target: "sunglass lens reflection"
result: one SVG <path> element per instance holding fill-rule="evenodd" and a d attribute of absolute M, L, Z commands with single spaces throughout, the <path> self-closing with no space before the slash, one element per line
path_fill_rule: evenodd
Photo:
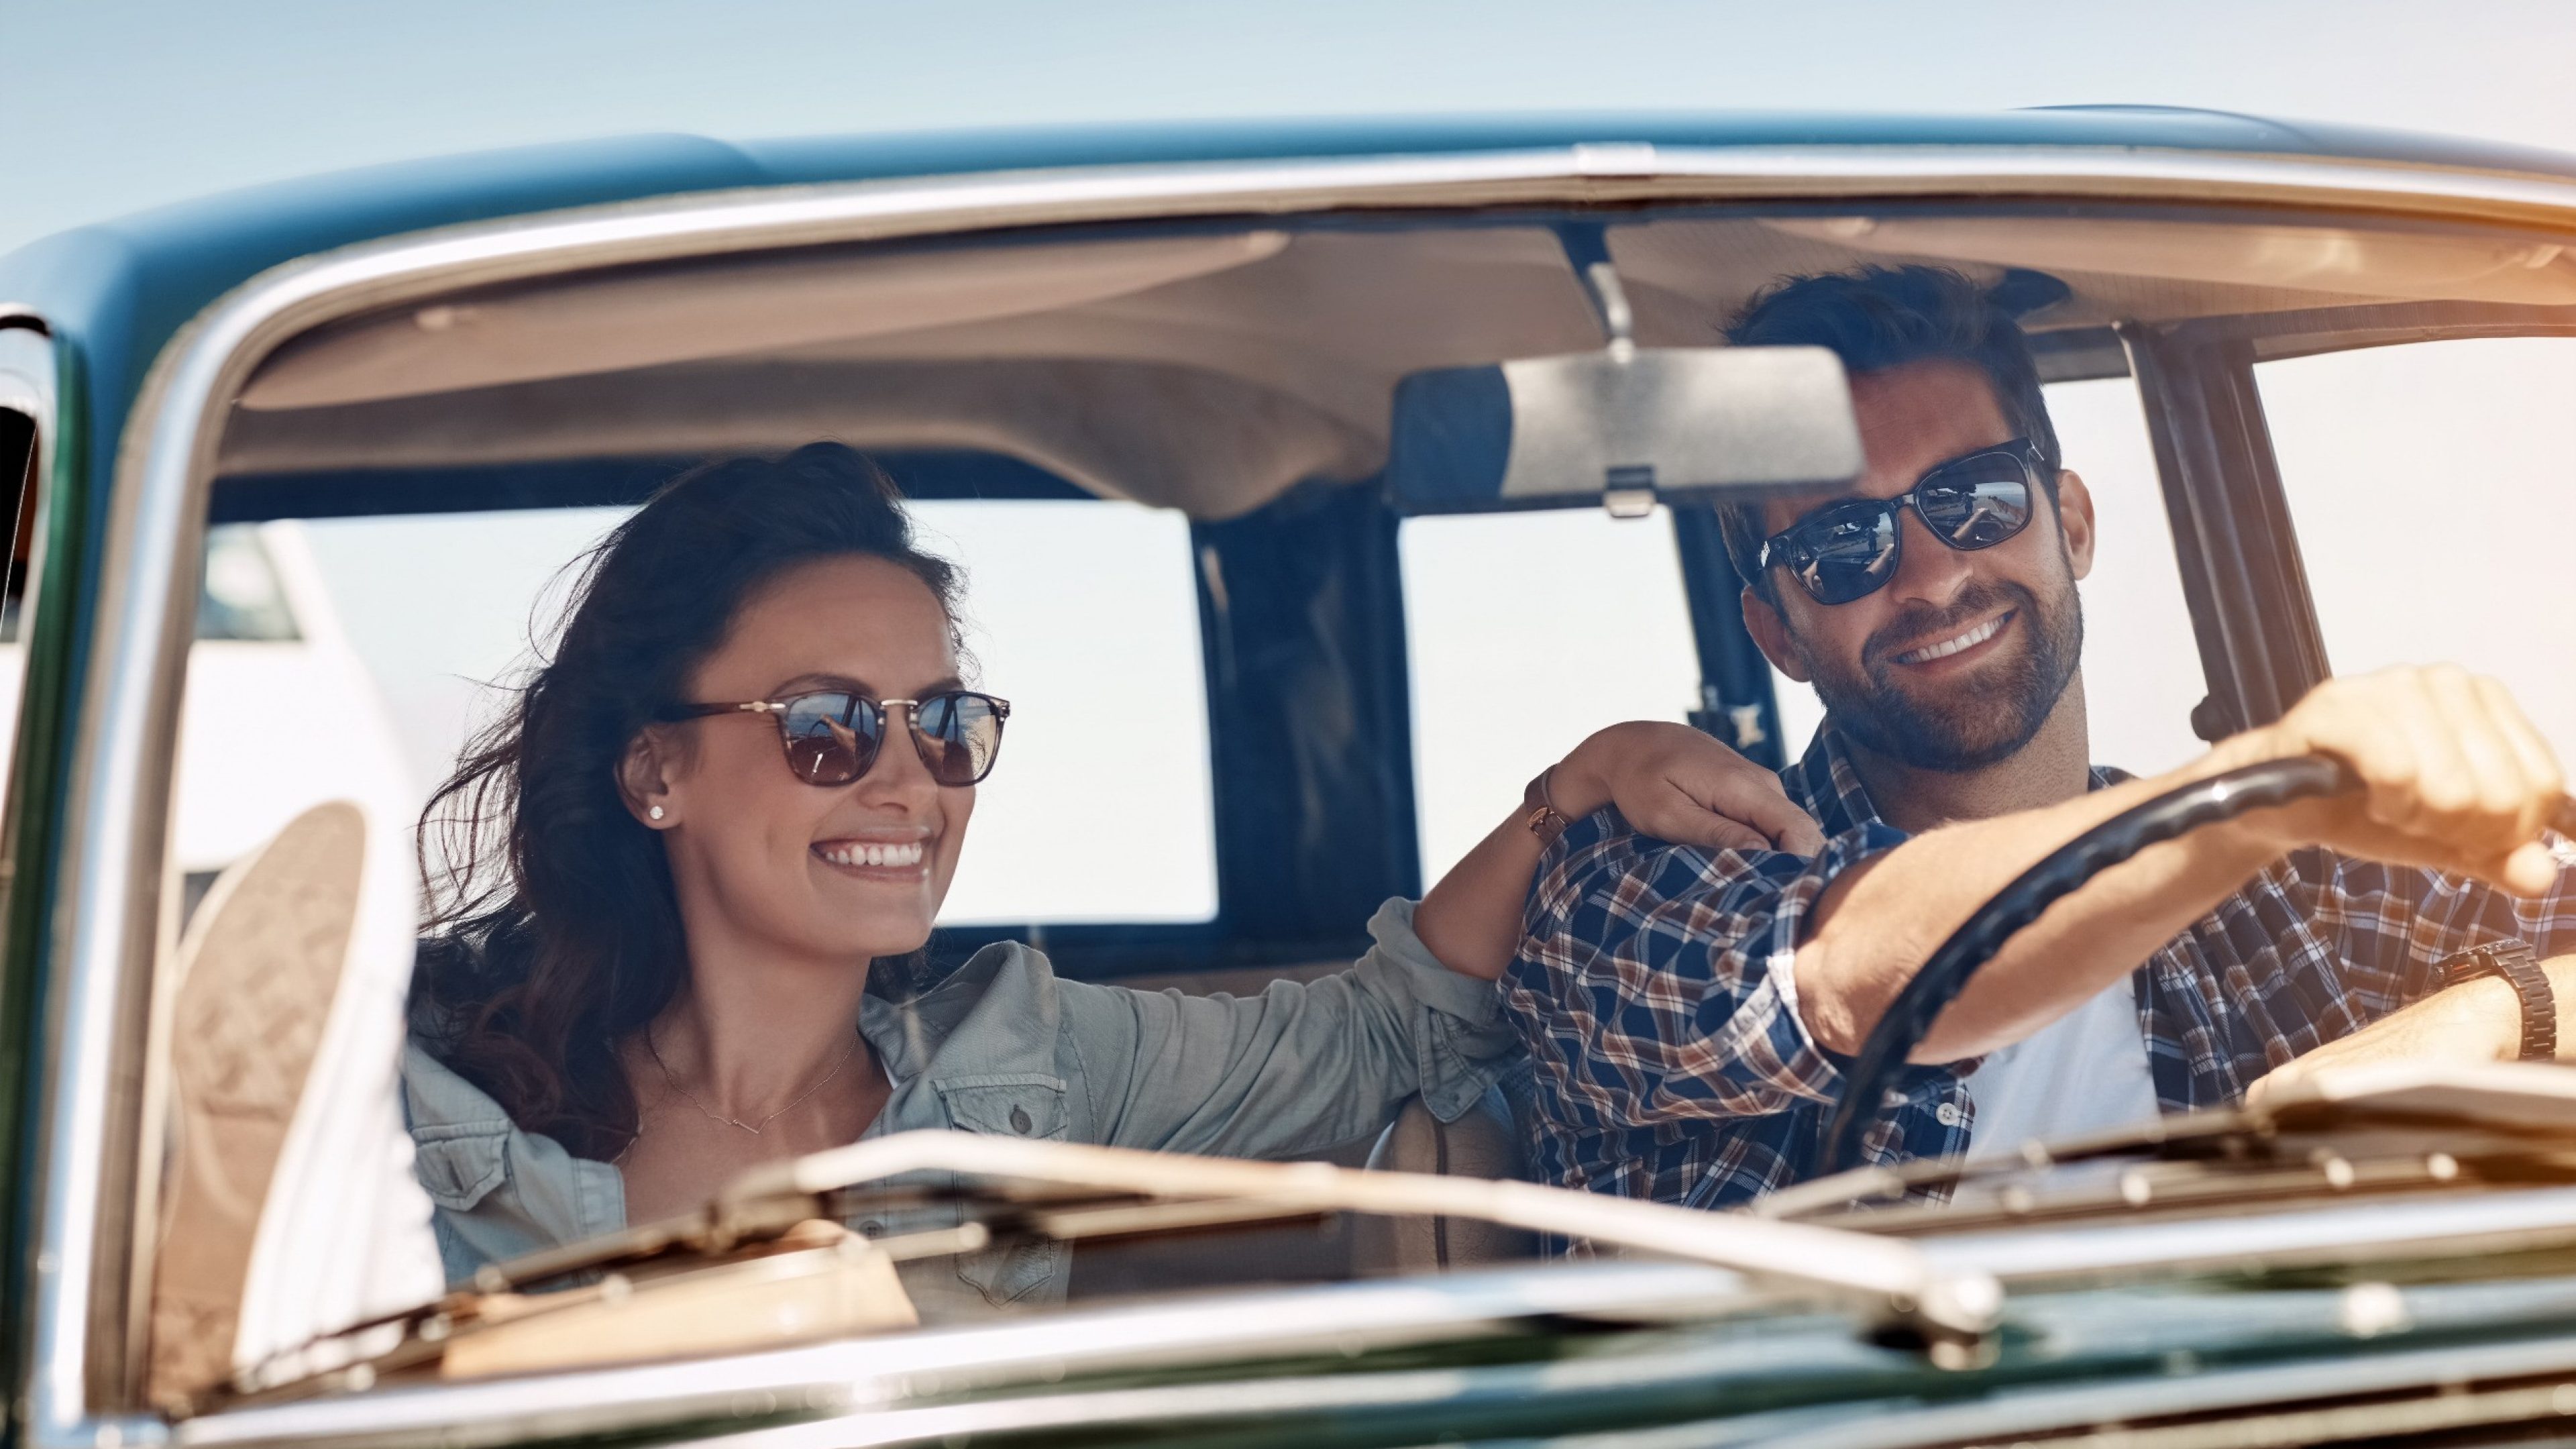
<path fill-rule="evenodd" d="M 916 736 L 925 764 L 934 778 L 944 785 L 961 786 L 979 783 L 989 772 L 998 753 L 1002 722 L 992 700 L 980 694 L 960 693 L 933 697 L 920 703 L 915 721 Z"/>
<path fill-rule="evenodd" d="M 1894 509 L 1883 507 L 1817 521 L 1810 536 L 1801 542 L 1808 561 L 1798 571 L 1801 583 L 1820 603 L 1835 604 L 1858 598 L 1878 588 L 1892 569 L 1897 548 Z"/>
<path fill-rule="evenodd" d="M 857 780 L 874 760 L 882 735 L 882 718 L 869 703 L 849 694 L 815 694 L 795 699 L 781 719 L 790 765 L 799 778 L 814 785 L 841 785 Z"/>
<path fill-rule="evenodd" d="M 1953 548 L 1974 549 L 1989 547 L 2013 537 L 2027 525 L 2031 516 L 2030 488 L 2015 461 L 1998 459 L 1998 467 L 2010 470 L 2009 476 L 1963 477 L 1923 491 L 1919 500 L 1926 520 Z"/>

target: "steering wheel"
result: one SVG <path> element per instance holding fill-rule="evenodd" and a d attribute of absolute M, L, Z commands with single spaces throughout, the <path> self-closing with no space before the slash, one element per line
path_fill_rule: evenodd
<path fill-rule="evenodd" d="M 2351 779 L 2342 765 L 2324 757 L 2307 756 L 2268 761 L 2228 771 L 2151 799 L 2089 829 L 2038 862 L 1973 912 L 1896 995 L 1845 1072 L 1846 1094 L 1822 1133 L 1820 1162 L 1826 1175 L 1858 1165 L 1865 1129 L 1881 1109 L 1886 1090 L 1940 1014 L 2012 936 L 2097 873 L 2157 844 L 2247 812 L 2340 791 Z"/>

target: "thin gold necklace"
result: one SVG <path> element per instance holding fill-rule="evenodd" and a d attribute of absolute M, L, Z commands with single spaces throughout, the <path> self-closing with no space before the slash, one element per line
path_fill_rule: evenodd
<path fill-rule="evenodd" d="M 759 1137 L 768 1125 L 811 1098 L 838 1075 L 857 1054 L 859 1039 L 854 1031 L 849 1046 L 831 1070 L 786 1105 L 764 1117 L 756 1124 L 746 1122 L 711 1108 L 679 1082 L 659 1052 L 648 1021 L 645 1032 L 648 1050 L 668 1085 L 708 1118 Z"/>

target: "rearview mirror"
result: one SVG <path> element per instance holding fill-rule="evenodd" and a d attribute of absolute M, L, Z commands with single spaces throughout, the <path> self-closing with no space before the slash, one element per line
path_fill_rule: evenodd
<path fill-rule="evenodd" d="M 1415 373 L 1396 387 L 1386 484 L 1399 506 L 1408 513 L 1483 511 L 1597 500 L 1622 517 L 1646 514 L 1656 502 L 1751 501 L 1785 493 L 1841 491 L 1862 472 L 1862 452 L 1845 371 L 1834 353 L 1820 347 L 1633 348 L 1620 341 L 1603 351 Z"/>

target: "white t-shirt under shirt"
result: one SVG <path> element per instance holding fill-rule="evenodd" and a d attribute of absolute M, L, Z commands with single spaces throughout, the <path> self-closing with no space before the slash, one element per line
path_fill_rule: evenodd
<path fill-rule="evenodd" d="M 2155 1118 L 2159 1110 L 2136 1005 L 2133 976 L 2122 976 L 2074 1010 L 2026 1039 L 1986 1055 L 1965 1082 L 1976 1109 L 1969 1149 L 1973 1156 L 1986 1157 L 2008 1152 L 2033 1139 L 2048 1141 Z"/>
<path fill-rule="evenodd" d="M 2045 1141 L 2149 1120 L 2161 1113 L 2136 1009 L 2134 973 L 2117 979 L 2073 1011 L 2020 1042 L 1985 1055 L 1965 1083 L 1976 1110 L 1968 1151 L 1974 1156 L 2000 1155 L 2034 1138 Z M 1792 1018 L 1805 1030 L 1796 983 L 1793 952 L 1778 952 L 1768 962 L 1775 989 Z"/>

